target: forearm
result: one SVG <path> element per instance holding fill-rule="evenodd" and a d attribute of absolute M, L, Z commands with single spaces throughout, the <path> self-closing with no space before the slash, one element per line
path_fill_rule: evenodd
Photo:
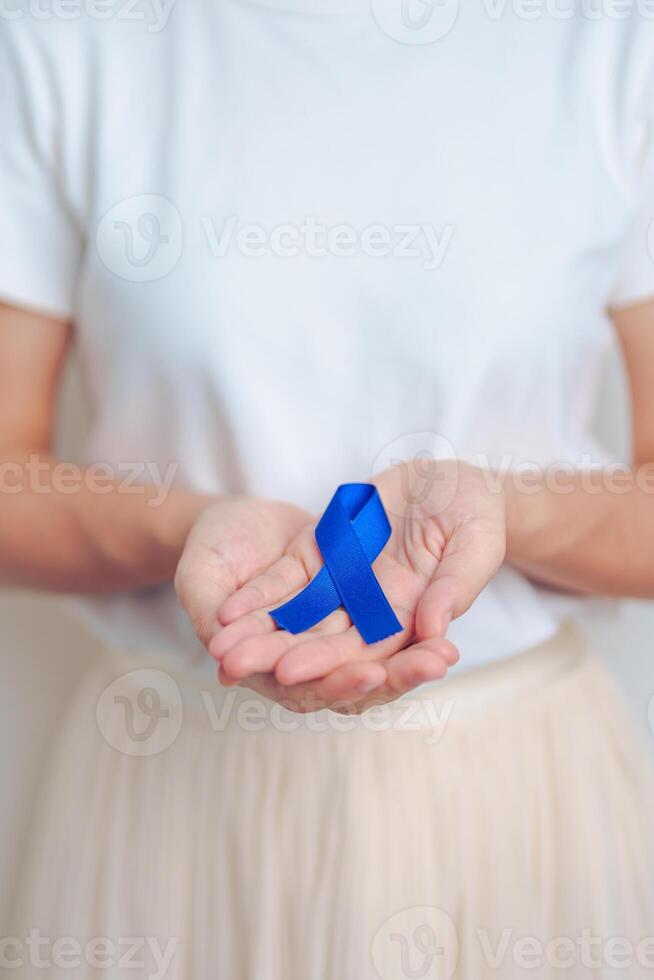
<path fill-rule="evenodd" d="M 66 469 L 50 457 L 27 455 L 0 458 L 0 584 L 30 587 L 63 592 L 100 592 L 148 587 L 172 580 L 186 537 L 195 518 L 208 502 L 208 498 L 189 492 L 145 485 L 129 486 L 90 474 L 88 470 Z"/>
<path fill-rule="evenodd" d="M 551 586 L 586 594 L 654 598 L 654 480 L 651 466 L 630 470 L 559 474 L 548 473 L 522 483 L 511 474 L 505 481 L 507 508 L 507 558 L 533 579 Z"/>

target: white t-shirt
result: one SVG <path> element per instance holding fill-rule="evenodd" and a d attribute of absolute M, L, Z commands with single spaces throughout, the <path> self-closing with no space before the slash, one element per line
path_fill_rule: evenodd
<path fill-rule="evenodd" d="M 528 18 L 517 4 L 407 5 L 391 0 L 267 0 L 179 0 L 174 6 L 72 3 L 51 10 L 17 2 L 0 19 L 0 297 L 75 321 L 94 417 L 86 459 L 111 463 L 117 476 L 135 462 L 142 477 L 170 477 L 183 487 L 286 499 L 321 512 L 339 482 L 367 479 L 376 468 L 425 450 L 498 465 L 566 461 L 583 467 L 603 457 L 589 430 L 601 359 L 613 340 L 606 308 L 654 295 L 654 264 L 648 248 L 648 223 L 654 215 L 654 169 L 648 149 L 654 110 L 654 27 L 634 8 L 628 18 L 590 17 L 586 3 L 570 19 L 547 12 Z M 516 652 L 551 635 L 565 606 L 506 566 L 452 630 L 466 667 Z M 176 653 L 197 664 L 203 658 L 169 587 L 144 593 L 84 600 L 80 606 L 114 646 Z"/>

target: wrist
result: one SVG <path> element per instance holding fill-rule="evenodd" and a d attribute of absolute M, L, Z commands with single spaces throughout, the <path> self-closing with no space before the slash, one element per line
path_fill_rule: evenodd
<path fill-rule="evenodd" d="M 504 490 L 506 513 L 507 559 L 515 563 L 528 562 L 535 560 L 542 538 L 548 527 L 549 497 L 546 489 L 541 482 L 533 478 L 526 482 L 516 479 L 516 474 L 510 472 L 504 476 Z"/>
<path fill-rule="evenodd" d="M 189 491 L 175 490 L 168 497 L 164 503 L 148 508 L 148 530 L 151 543 L 151 561 L 162 581 L 172 580 L 180 557 L 191 529 L 201 513 L 218 499 L 209 495 Z"/>

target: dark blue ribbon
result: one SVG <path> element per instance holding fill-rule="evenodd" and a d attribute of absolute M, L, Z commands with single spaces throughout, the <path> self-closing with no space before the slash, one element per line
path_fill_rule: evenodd
<path fill-rule="evenodd" d="M 272 611 L 271 615 L 278 626 L 296 635 L 312 627 L 341 606 L 345 607 L 352 621 L 367 644 L 375 643 L 402 630 L 402 626 L 395 615 L 371 567 L 391 536 L 391 527 L 376 488 L 368 484 L 345 484 L 338 488 L 316 528 L 315 537 L 325 563 L 322 569 L 303 591 L 282 606 Z"/>

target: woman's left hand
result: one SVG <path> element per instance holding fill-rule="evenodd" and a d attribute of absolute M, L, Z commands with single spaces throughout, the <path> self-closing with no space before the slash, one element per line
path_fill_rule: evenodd
<path fill-rule="evenodd" d="M 277 628 L 268 612 L 301 590 L 323 565 L 311 525 L 294 538 L 282 559 L 244 585 L 224 603 L 218 614 L 224 628 L 215 635 L 208 650 L 220 664 L 220 681 L 247 686 L 300 712 L 326 707 L 355 711 L 396 698 L 423 683 L 440 679 L 458 659 L 458 652 L 445 636 L 450 621 L 466 611 L 503 562 L 506 547 L 505 504 L 502 488 L 480 469 L 453 461 L 416 461 L 393 467 L 374 480 L 392 526 L 392 537 L 374 565 L 375 573 L 403 628 L 402 632 L 368 647 L 342 607 L 306 633 L 294 635 Z"/>

